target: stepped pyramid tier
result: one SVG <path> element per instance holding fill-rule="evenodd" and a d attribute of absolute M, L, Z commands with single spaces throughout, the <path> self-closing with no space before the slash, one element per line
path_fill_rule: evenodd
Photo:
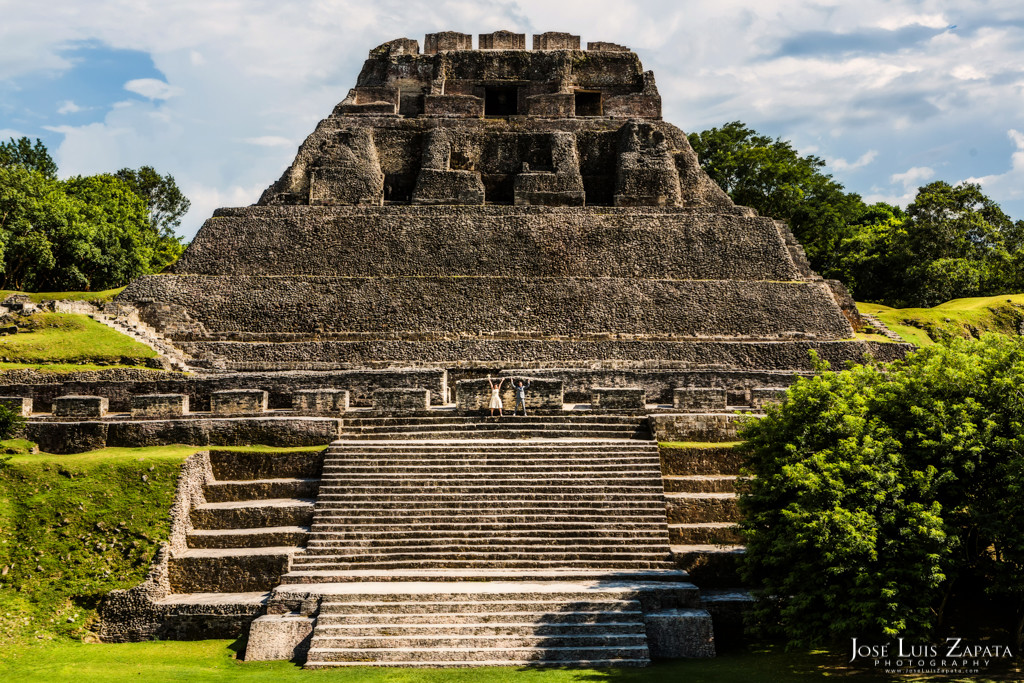
<path fill-rule="evenodd" d="M 529 50 L 522 34 L 487 33 L 473 51 L 471 36 L 449 32 L 428 35 L 422 54 L 416 40 L 398 39 L 372 49 L 354 87 L 300 147 L 293 163 L 253 207 L 220 209 L 204 225 L 171 273 L 140 278 L 120 294 L 196 364 L 242 370 L 340 365 L 348 368 L 469 365 L 530 367 L 629 366 L 808 369 L 810 348 L 832 361 L 899 354 L 898 347 L 855 340 L 856 312 L 842 288 L 815 275 L 785 225 L 738 206 L 702 171 L 683 131 L 661 119 L 661 101 L 652 72 L 644 71 L 636 54 L 612 43 L 593 43 L 581 51 L 578 36 L 543 33 Z"/>

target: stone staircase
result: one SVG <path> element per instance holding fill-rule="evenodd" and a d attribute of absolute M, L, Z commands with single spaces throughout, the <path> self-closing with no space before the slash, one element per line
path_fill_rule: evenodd
<path fill-rule="evenodd" d="M 371 664 L 381 666 L 482 666 L 507 665 L 642 666 L 650 663 L 642 607 L 638 600 L 619 595 L 603 596 L 590 593 L 519 593 L 494 593 L 459 594 L 443 593 L 378 596 L 326 596 L 322 602 L 306 665 L 307 669 Z"/>
<path fill-rule="evenodd" d="M 663 465 L 671 547 L 675 558 L 703 587 L 740 586 L 735 567 L 744 550 L 738 525 L 740 514 L 737 504 L 736 483 L 741 462 L 731 442 L 696 444 L 689 448 L 667 449 L 663 452 Z"/>
<path fill-rule="evenodd" d="M 308 453 L 247 453 L 213 450 L 209 456 L 214 479 L 203 484 L 203 502 L 190 509 L 191 528 L 186 535 L 187 549 L 172 556 L 169 561 L 169 577 L 173 593 L 266 593 L 278 585 L 280 576 L 287 571 L 290 559 L 307 541 L 318 485 L 319 457 Z"/>
<path fill-rule="evenodd" d="M 170 370 L 188 371 L 191 358 L 173 344 L 157 330 L 140 319 L 134 307 L 118 304 L 107 304 L 101 309 L 94 306 L 87 314 L 93 319 L 151 348 L 167 361 Z"/>
<path fill-rule="evenodd" d="M 645 613 L 669 608 L 673 619 L 690 619 L 704 629 L 697 639 L 705 654 L 711 649 L 710 616 L 700 606 L 699 592 L 671 560 L 659 451 L 642 418 L 588 415 L 529 418 L 413 417 L 371 417 L 346 419 L 346 433 L 326 451 L 307 547 L 296 554 L 274 595 L 320 595 L 306 665 L 312 668 L 357 665 L 394 666 L 484 666 L 491 665 L 642 666 L 650 661 Z"/>

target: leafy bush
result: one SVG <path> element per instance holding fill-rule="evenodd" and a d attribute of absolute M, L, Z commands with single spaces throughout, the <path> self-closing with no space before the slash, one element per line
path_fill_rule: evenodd
<path fill-rule="evenodd" d="M 948 600 L 966 587 L 980 585 L 1003 602 L 1012 600 L 1024 617 L 1024 393 L 1024 339 L 988 334 L 978 341 L 960 339 L 926 348 L 889 367 L 860 366 L 799 381 L 790 390 L 784 403 L 745 429 L 748 479 L 740 501 L 747 540 L 746 579 L 756 587 L 757 617 L 763 630 L 805 645 L 854 636 L 924 635 L 941 625 Z"/>

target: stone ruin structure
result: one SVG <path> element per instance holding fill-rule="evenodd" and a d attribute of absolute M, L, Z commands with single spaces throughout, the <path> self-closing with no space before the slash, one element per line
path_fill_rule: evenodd
<path fill-rule="evenodd" d="M 831 362 L 899 358 L 908 347 L 857 339 L 858 313 L 842 287 L 816 276 L 786 225 L 736 205 L 703 173 L 683 131 L 663 121 L 655 78 L 627 48 L 558 32 L 532 36 L 502 31 L 478 37 L 451 32 L 391 41 L 371 50 L 354 87 L 300 147 L 293 163 L 253 206 L 215 211 L 170 273 L 138 278 L 108 310 L 157 341 L 194 375 L 2 387 L 31 417 L 29 435 L 54 452 L 171 442 L 210 446 L 187 461 L 172 514 L 172 534 L 143 586 L 111 594 L 102 611 L 104 640 L 249 636 L 247 659 L 298 658 L 311 667 L 358 665 L 458 666 L 491 664 L 644 665 L 651 657 L 711 656 L 740 594 L 711 592 L 720 559 L 736 556 L 735 458 L 725 446 L 691 450 L 686 458 L 659 452 L 658 441 L 732 441 L 741 412 L 756 413 L 798 375 L 812 373 L 810 351 Z M 528 417 L 486 418 L 490 377 L 529 380 Z M 325 453 L 235 453 L 214 446 L 248 443 L 295 445 L 329 443 Z M 52 414 L 32 413 L 31 400 L 55 406 Z M 508 381 L 503 386 L 506 409 L 513 407 Z"/>

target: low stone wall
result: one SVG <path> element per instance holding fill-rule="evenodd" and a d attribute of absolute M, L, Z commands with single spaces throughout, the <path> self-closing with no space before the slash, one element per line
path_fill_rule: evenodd
<path fill-rule="evenodd" d="M 24 417 L 28 416 L 32 413 L 33 403 L 33 399 L 29 398 L 4 396 L 0 398 L 0 405 L 16 414 Z"/>
<path fill-rule="evenodd" d="M 100 418 L 105 416 L 108 410 L 108 401 L 105 397 L 78 395 L 65 395 L 56 398 L 53 402 L 53 413 L 56 417 L 71 418 Z"/>
<path fill-rule="evenodd" d="M 348 391 L 328 389 L 298 390 L 293 396 L 293 410 L 297 413 L 315 415 L 340 414 L 348 410 L 350 400 Z"/>
<path fill-rule="evenodd" d="M 211 393 L 211 412 L 216 416 L 256 415 L 266 412 L 268 408 L 268 392 L 257 389 L 237 389 L 216 391 Z"/>
<path fill-rule="evenodd" d="M 649 416 L 650 426 L 656 440 L 660 442 L 675 442 L 684 441 L 707 442 L 732 441 L 738 440 L 737 432 L 746 421 L 757 418 L 753 416 L 723 413 L 711 414 L 657 414 Z"/>
<path fill-rule="evenodd" d="M 679 387 L 673 391 L 673 407 L 678 410 L 694 412 L 725 411 L 727 404 L 726 389 L 722 388 Z"/>
<path fill-rule="evenodd" d="M 632 412 L 645 410 L 646 406 L 645 392 L 643 388 L 635 387 L 592 387 L 591 392 L 591 398 L 590 402 L 592 410 L 604 412 L 621 411 Z"/>
<path fill-rule="evenodd" d="M 189 412 L 189 397 L 184 394 L 145 394 L 131 396 L 131 417 L 136 418 L 147 418 L 154 417 L 159 418 L 180 417 Z"/>
<path fill-rule="evenodd" d="M 260 444 L 283 447 L 322 445 L 338 439 L 341 431 L 341 420 L 323 417 L 259 417 L 213 418 L 200 417 L 191 419 L 167 420 L 116 420 L 64 422 L 56 421 L 30 421 L 26 426 L 26 438 L 38 443 L 41 451 L 60 454 L 77 453 L 110 446 L 123 447 L 155 446 L 170 443 L 226 446 Z"/>
<path fill-rule="evenodd" d="M 489 411 L 492 382 L 497 383 L 503 381 L 500 392 L 504 408 L 510 411 L 515 407 L 513 381 L 518 382 L 520 378 L 498 377 L 492 380 L 482 379 L 470 379 L 456 381 L 455 388 L 457 409 L 461 412 Z M 561 411 L 563 407 L 563 397 L 562 382 L 558 380 L 523 378 L 524 385 L 528 384 L 525 393 L 526 398 L 525 405 L 527 411 L 550 412 Z"/>
<path fill-rule="evenodd" d="M 267 391 L 269 409 L 289 409 L 293 407 L 293 398 L 297 391 L 333 389 L 349 391 L 351 404 L 357 406 L 370 406 L 373 389 L 389 387 L 426 387 L 441 397 L 447 385 L 446 373 L 443 369 L 427 368 L 404 368 L 389 370 L 355 370 L 224 373 L 201 375 L 136 370 L 130 371 L 118 370 L 62 374 L 21 371 L 0 371 L 0 396 L 33 398 L 36 408 L 49 407 L 57 397 L 68 394 L 99 396 L 108 399 L 108 409 L 114 412 L 130 412 L 133 395 L 160 394 L 183 394 L 188 396 L 190 410 L 210 411 L 210 394 L 215 391 L 242 389 L 255 389 Z"/>
<path fill-rule="evenodd" d="M 377 389 L 373 395 L 373 408 L 375 412 L 386 413 L 412 413 L 429 409 L 431 402 L 431 394 L 428 389 L 414 388 L 395 388 L 391 389 Z"/>

